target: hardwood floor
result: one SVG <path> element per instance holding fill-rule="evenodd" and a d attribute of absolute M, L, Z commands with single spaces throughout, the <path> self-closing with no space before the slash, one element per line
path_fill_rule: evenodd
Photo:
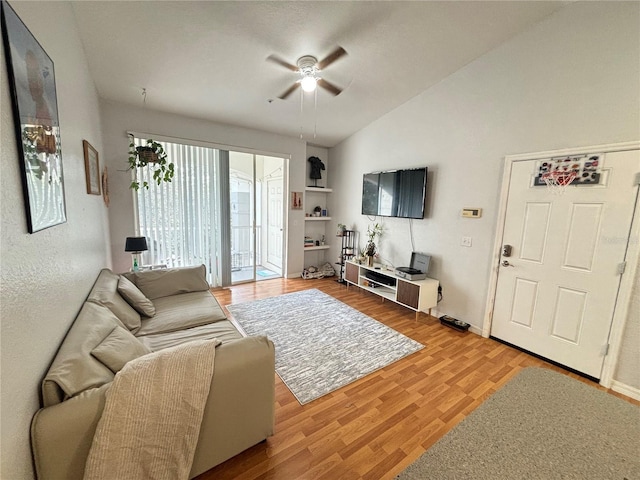
<path fill-rule="evenodd" d="M 276 431 L 275 435 L 200 476 L 199 480 L 248 479 L 342 479 L 392 479 L 487 398 L 522 369 L 531 366 L 550 368 L 603 390 L 599 385 L 498 342 L 470 333 L 461 333 L 441 325 L 437 319 L 423 314 L 416 322 L 414 312 L 390 302 L 382 303 L 379 297 L 354 287 L 347 288 L 333 280 L 275 279 L 213 291 L 222 306 L 229 305 L 306 289 L 317 288 L 425 345 L 424 349 L 304 406 L 300 405 L 276 374 Z M 611 391 L 615 395 L 636 404 L 640 403 Z"/>

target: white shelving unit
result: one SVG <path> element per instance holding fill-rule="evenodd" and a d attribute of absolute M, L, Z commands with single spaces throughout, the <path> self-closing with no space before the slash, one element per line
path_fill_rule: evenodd
<path fill-rule="evenodd" d="M 327 223 L 333 219 L 329 216 L 305 216 L 305 237 L 311 237 L 314 241 L 320 241 L 324 235 L 325 241 L 325 245 L 304 247 L 305 254 L 309 254 L 309 258 L 305 255 L 305 266 L 312 265 L 319 266 L 327 261 L 324 251 L 330 249 L 329 240 L 330 236 L 327 227 Z M 313 211 L 316 206 L 319 206 L 326 211 L 327 205 L 328 195 L 334 191 L 330 188 L 312 187 L 305 187 L 303 206 L 305 214 L 313 215 Z M 310 252 L 316 252 L 312 255 Z"/>

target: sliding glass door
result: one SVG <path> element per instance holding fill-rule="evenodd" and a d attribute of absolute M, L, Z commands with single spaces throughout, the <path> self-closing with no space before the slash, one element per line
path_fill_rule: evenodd
<path fill-rule="evenodd" d="M 284 260 L 284 182 L 285 160 L 281 158 L 168 142 L 161 142 L 170 160 L 176 165 L 173 182 L 156 185 L 151 176 L 151 168 L 140 168 L 135 173 L 139 182 L 149 181 L 150 189 L 140 188 L 135 195 L 137 214 L 137 234 L 147 237 L 149 249 L 143 256 L 143 265 L 163 265 L 174 267 L 206 264 L 209 283 L 213 286 L 225 286 L 234 283 L 267 279 L 282 276 Z M 142 145 L 145 140 L 135 139 L 136 145 Z"/>
<path fill-rule="evenodd" d="M 232 151 L 229 154 L 229 177 L 231 213 L 231 270 L 232 284 L 281 277 L 283 272 L 284 190 L 284 159 L 280 158 Z"/>

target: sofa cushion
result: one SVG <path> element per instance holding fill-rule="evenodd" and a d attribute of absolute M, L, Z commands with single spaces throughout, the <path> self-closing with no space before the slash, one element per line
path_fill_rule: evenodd
<path fill-rule="evenodd" d="M 140 327 L 140 314 L 124 300 L 117 290 L 120 276 L 115 274 L 108 269 L 103 269 L 100 273 L 87 299 L 87 300 L 104 306 L 114 313 L 128 329 L 134 332 Z"/>
<path fill-rule="evenodd" d="M 144 345 L 127 330 L 121 327 L 115 327 L 104 340 L 91 351 L 91 354 L 106 366 L 114 373 L 119 372 L 124 366 L 128 362 L 151 352 L 151 350 Z"/>
<path fill-rule="evenodd" d="M 91 302 L 85 302 L 62 343 L 43 381 L 42 387 L 43 401 L 45 407 L 59 403 L 87 389 L 101 386 L 113 380 L 115 374 L 102 363 L 91 355 L 91 351 L 97 346 L 117 327 L 125 328 L 123 324 L 107 307 Z"/>
<path fill-rule="evenodd" d="M 156 313 L 154 304 L 129 280 L 125 276 L 120 276 L 117 289 L 120 295 L 139 313 L 147 317 L 153 317 Z"/>
<path fill-rule="evenodd" d="M 133 282 L 149 300 L 185 293 L 204 291 L 208 291 L 210 287 L 206 279 L 206 267 L 203 265 L 195 267 L 190 267 L 167 269 L 153 270 L 125 273 L 124 276 Z"/>
<path fill-rule="evenodd" d="M 134 334 L 138 337 L 151 334 L 170 332 L 212 323 L 226 319 L 226 316 L 214 296 L 208 290 L 158 298 L 153 301 L 156 308 L 156 315 L 151 318 L 143 318 L 141 328 Z"/>
<path fill-rule="evenodd" d="M 151 350 L 156 351 L 178 345 L 193 340 L 208 340 L 216 338 L 223 344 L 243 338 L 241 334 L 229 320 L 222 320 L 217 322 L 187 329 L 158 334 L 151 334 L 137 338 Z"/>

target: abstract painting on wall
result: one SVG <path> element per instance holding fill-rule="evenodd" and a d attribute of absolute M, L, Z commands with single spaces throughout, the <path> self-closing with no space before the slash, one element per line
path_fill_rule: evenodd
<path fill-rule="evenodd" d="M 21 170 L 28 231 L 32 233 L 66 222 L 66 215 L 60 132 L 53 62 L 10 5 L 3 0 L 1 6 L 3 40 L 16 129 L 18 151 Z"/>

